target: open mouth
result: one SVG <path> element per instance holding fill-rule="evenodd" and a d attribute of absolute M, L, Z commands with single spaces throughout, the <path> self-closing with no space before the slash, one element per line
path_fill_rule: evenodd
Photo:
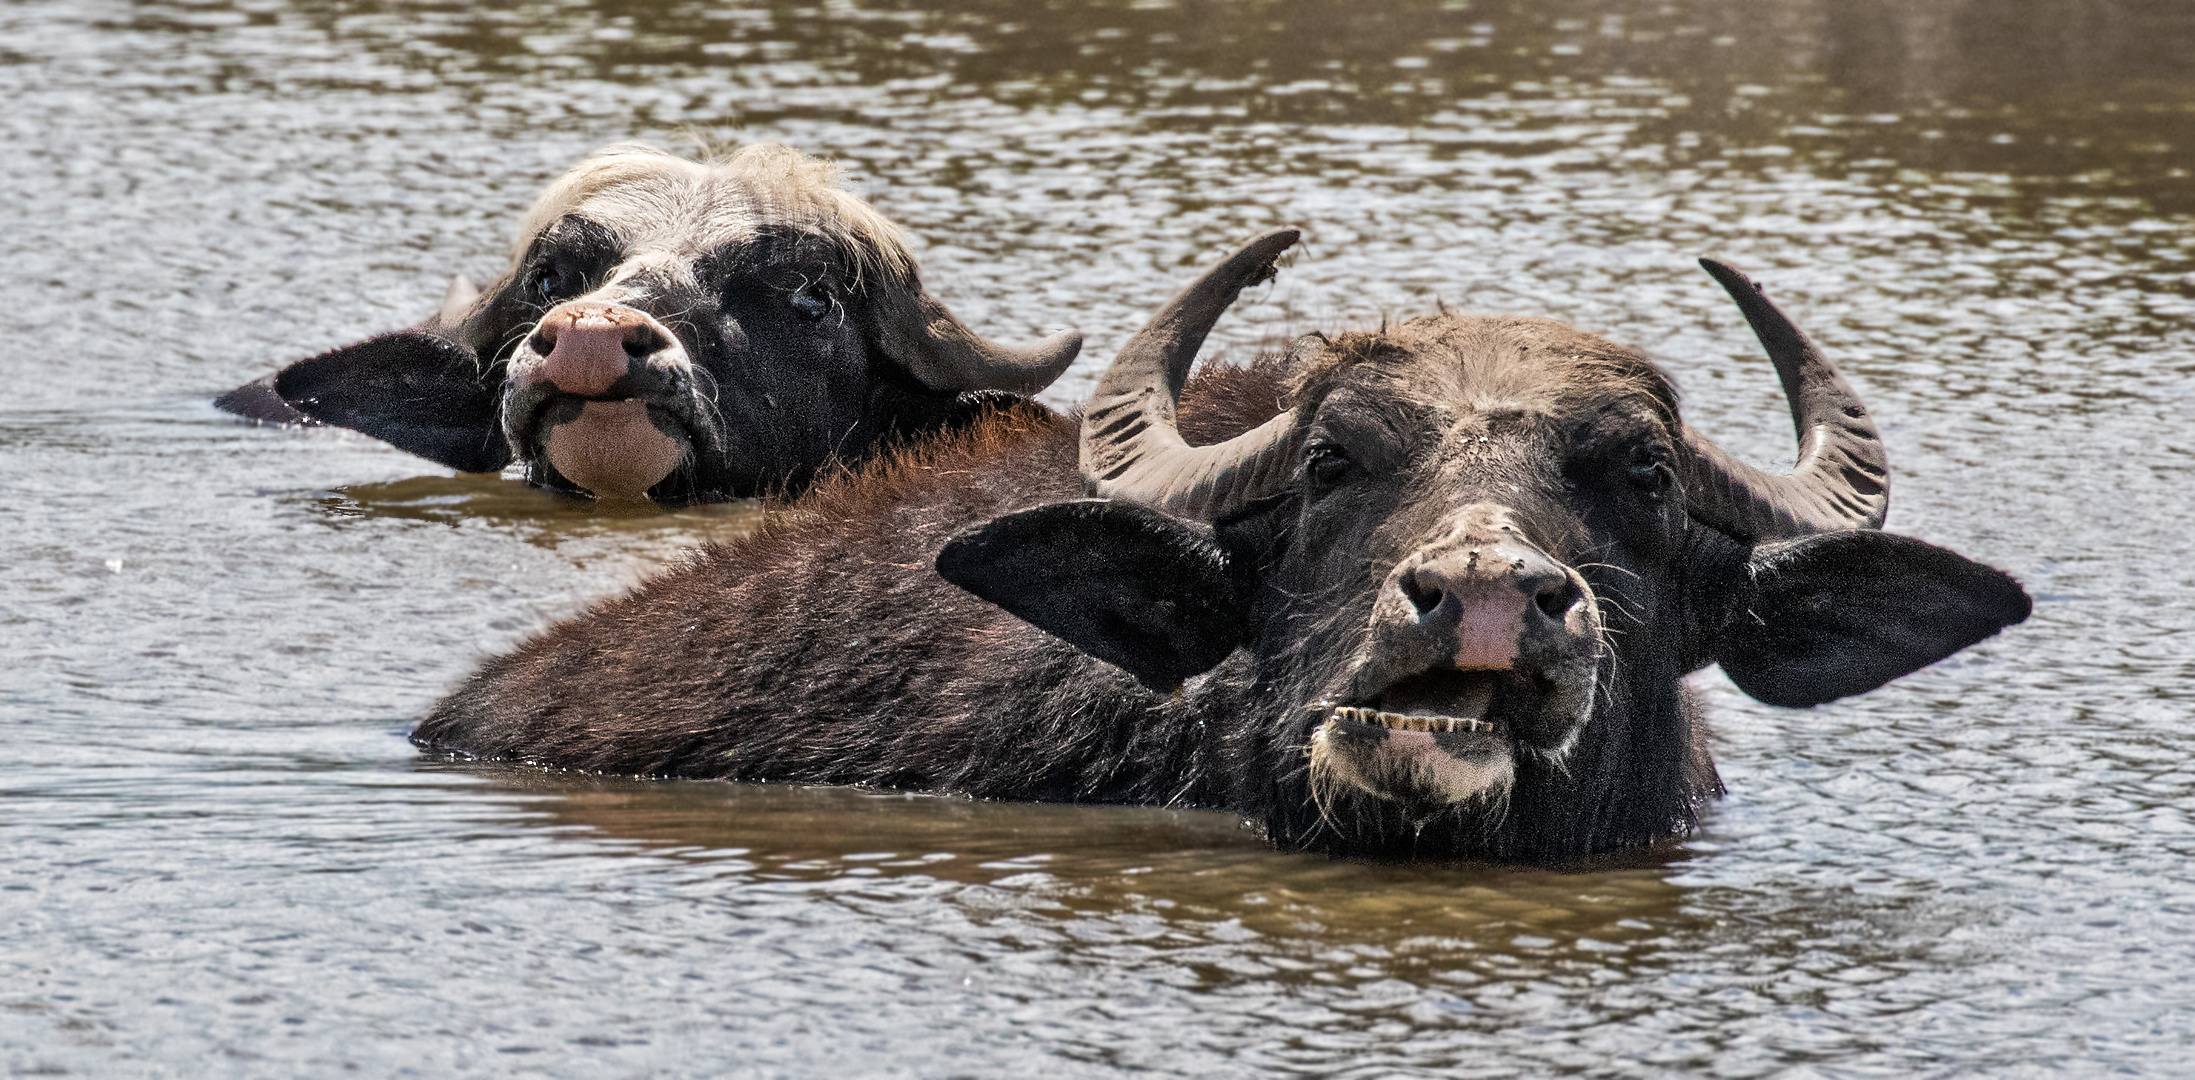
<path fill-rule="evenodd" d="M 1549 762 L 1563 759 L 1589 705 L 1576 702 L 1561 680 L 1534 671 L 1438 668 L 1401 677 L 1375 690 L 1356 690 L 1349 699 L 1321 701 L 1309 707 L 1318 719 L 1308 741 L 1310 772 L 1315 791 L 1355 790 L 1427 813 L 1477 800 L 1500 800 L 1516 780 L 1517 761 L 1528 755 Z"/>
<path fill-rule="evenodd" d="M 1533 699 L 1528 678 L 1512 671 L 1437 669 L 1407 676 L 1352 702 L 1321 701 L 1310 708 L 1323 715 L 1309 743 L 1313 783 L 1329 792 L 1352 789 L 1428 812 L 1478 799 L 1496 798 L 1513 783 L 1517 746 L 1512 737 L 1516 707 Z"/>
<path fill-rule="evenodd" d="M 1444 734 L 1465 733 L 1492 736 L 1507 736 L 1509 728 L 1496 707 L 1516 694 L 1517 675 L 1505 671 L 1448 669 L 1423 672 L 1397 681 L 1361 703 L 1348 704 L 1322 700 L 1311 707 L 1332 722 L 1401 731 Z"/>

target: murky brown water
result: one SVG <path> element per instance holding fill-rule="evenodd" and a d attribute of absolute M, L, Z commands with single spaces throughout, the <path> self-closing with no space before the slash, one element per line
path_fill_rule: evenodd
<path fill-rule="evenodd" d="M 2187 764 L 2195 630 L 2195 10 L 2169 0 L 1756 0 L 788 5 L 229 2 L 23 2 L 0 8 L 0 300 L 16 317 L 0 348 L 0 1000 L 0 1064 L 17 1074 L 138 1075 L 963 1076 L 2174 1075 L 2195 1059 L 2195 771 Z M 631 782 L 422 763 L 401 734 L 476 659 L 638 576 L 741 513 L 605 517 L 498 480 L 454 479 L 356 436 L 246 429 L 211 411 L 209 396 L 284 361 L 423 315 L 451 271 L 491 272 L 516 210 L 562 165 L 609 140 L 686 134 L 779 138 L 844 161 L 920 242 L 934 289 L 986 333 L 1025 337 L 1071 317 L 1091 339 L 1061 402 L 1195 264 L 1267 224 L 1306 226 L 1309 251 L 1224 328 L 1236 352 L 1288 333 L 1452 305 L 1556 315 L 1650 348 L 1681 376 L 1701 425 L 1765 461 L 1789 454 L 1774 380 L 1692 256 L 1715 252 L 1762 274 L 1871 395 L 1900 471 L 1891 525 L 2014 570 L 2041 601 L 2025 627 L 1885 690 L 1814 712 L 1774 711 L 1703 676 L 1731 796 L 1674 856 L 1565 872 L 1355 865 L 1274 853 L 1225 815 L 986 804 L 851 791 Z"/>

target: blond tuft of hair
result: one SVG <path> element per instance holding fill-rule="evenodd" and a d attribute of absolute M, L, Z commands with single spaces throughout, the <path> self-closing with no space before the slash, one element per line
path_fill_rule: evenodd
<path fill-rule="evenodd" d="M 643 143 L 618 143 L 592 153 L 548 186 L 521 220 L 510 251 L 514 267 L 543 230 L 593 197 L 622 187 L 672 182 L 707 189 L 721 185 L 749 193 L 771 214 L 771 223 L 790 225 L 821 235 L 850 253 L 857 279 L 873 273 L 886 280 L 913 278 L 916 264 L 900 229 L 841 183 L 841 169 L 835 162 L 810 156 L 778 142 L 746 144 L 696 161 Z"/>

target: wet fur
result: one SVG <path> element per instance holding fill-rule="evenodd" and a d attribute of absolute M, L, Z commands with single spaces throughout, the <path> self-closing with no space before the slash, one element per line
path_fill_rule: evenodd
<path fill-rule="evenodd" d="M 838 166 L 775 143 L 752 144 L 697 162 L 640 143 L 611 145 L 590 155 L 551 184 L 534 202 L 518 227 L 510 253 L 515 271 L 537 239 L 563 216 L 585 206 L 611 220 L 660 221 L 669 207 L 678 209 L 679 240 L 698 251 L 740 241 L 768 227 L 819 235 L 851 261 L 855 281 L 913 275 L 915 264 L 902 234 L 889 220 L 841 186 Z"/>
<path fill-rule="evenodd" d="M 1411 807 L 1313 781 L 1308 752 L 1317 718 L 1301 706 L 1362 650 L 1371 590 L 1343 598 L 1273 596 L 1260 639 L 1168 698 L 940 579 L 931 569 L 939 548 L 957 529 L 1001 514 L 1079 496 L 1076 421 L 1027 402 L 992 408 L 960 433 L 923 442 L 822 482 L 745 539 L 707 546 L 679 567 L 491 661 L 439 704 L 413 735 L 423 747 L 616 774 L 873 785 L 993 798 L 1222 808 L 1259 817 L 1277 844 L 1361 857 L 1559 861 L 1682 834 L 1720 787 L 1680 676 L 1706 661 L 1635 628 L 1614 642 L 1592 720 L 1562 765 L 1519 754 L 1505 809 Z M 1303 359 L 1200 372 L 1181 398 L 1181 430 L 1192 443 L 1214 442 L 1329 392 L 1342 369 L 1380 360 L 1393 341 L 1368 335 L 1320 342 Z M 1576 379 L 1614 379 L 1610 393 L 1644 392 L 1674 413 L 1666 383 L 1650 365 L 1586 335 L 1537 320 L 1473 320 L 1476 331 L 1569 345 Z M 1619 575 L 1586 571 L 1596 590 L 1626 591 Z M 1648 625 L 1673 626 L 1674 611 L 1655 613 Z"/>

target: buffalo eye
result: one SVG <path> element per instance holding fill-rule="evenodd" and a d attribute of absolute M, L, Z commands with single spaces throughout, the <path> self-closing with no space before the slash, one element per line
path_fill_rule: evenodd
<path fill-rule="evenodd" d="M 802 285 L 790 294 L 789 303 L 800 315 L 803 319 L 812 322 L 820 319 L 830 311 L 832 304 L 827 294 L 819 285 Z"/>
<path fill-rule="evenodd" d="M 1623 467 L 1623 474 L 1626 481 L 1648 498 L 1657 501 L 1663 496 L 1672 475 L 1665 455 L 1658 447 L 1642 444 L 1631 448 Z"/>
<path fill-rule="evenodd" d="M 1345 449 L 1335 444 L 1323 443 L 1314 445 L 1309 449 L 1305 465 L 1306 475 L 1314 489 L 1326 489 L 1339 484 L 1349 476 L 1354 464 Z"/>
<path fill-rule="evenodd" d="M 566 259 L 553 259 L 535 271 L 532 283 L 532 289 L 537 299 L 544 303 L 553 304 L 586 292 L 584 273 Z"/>

